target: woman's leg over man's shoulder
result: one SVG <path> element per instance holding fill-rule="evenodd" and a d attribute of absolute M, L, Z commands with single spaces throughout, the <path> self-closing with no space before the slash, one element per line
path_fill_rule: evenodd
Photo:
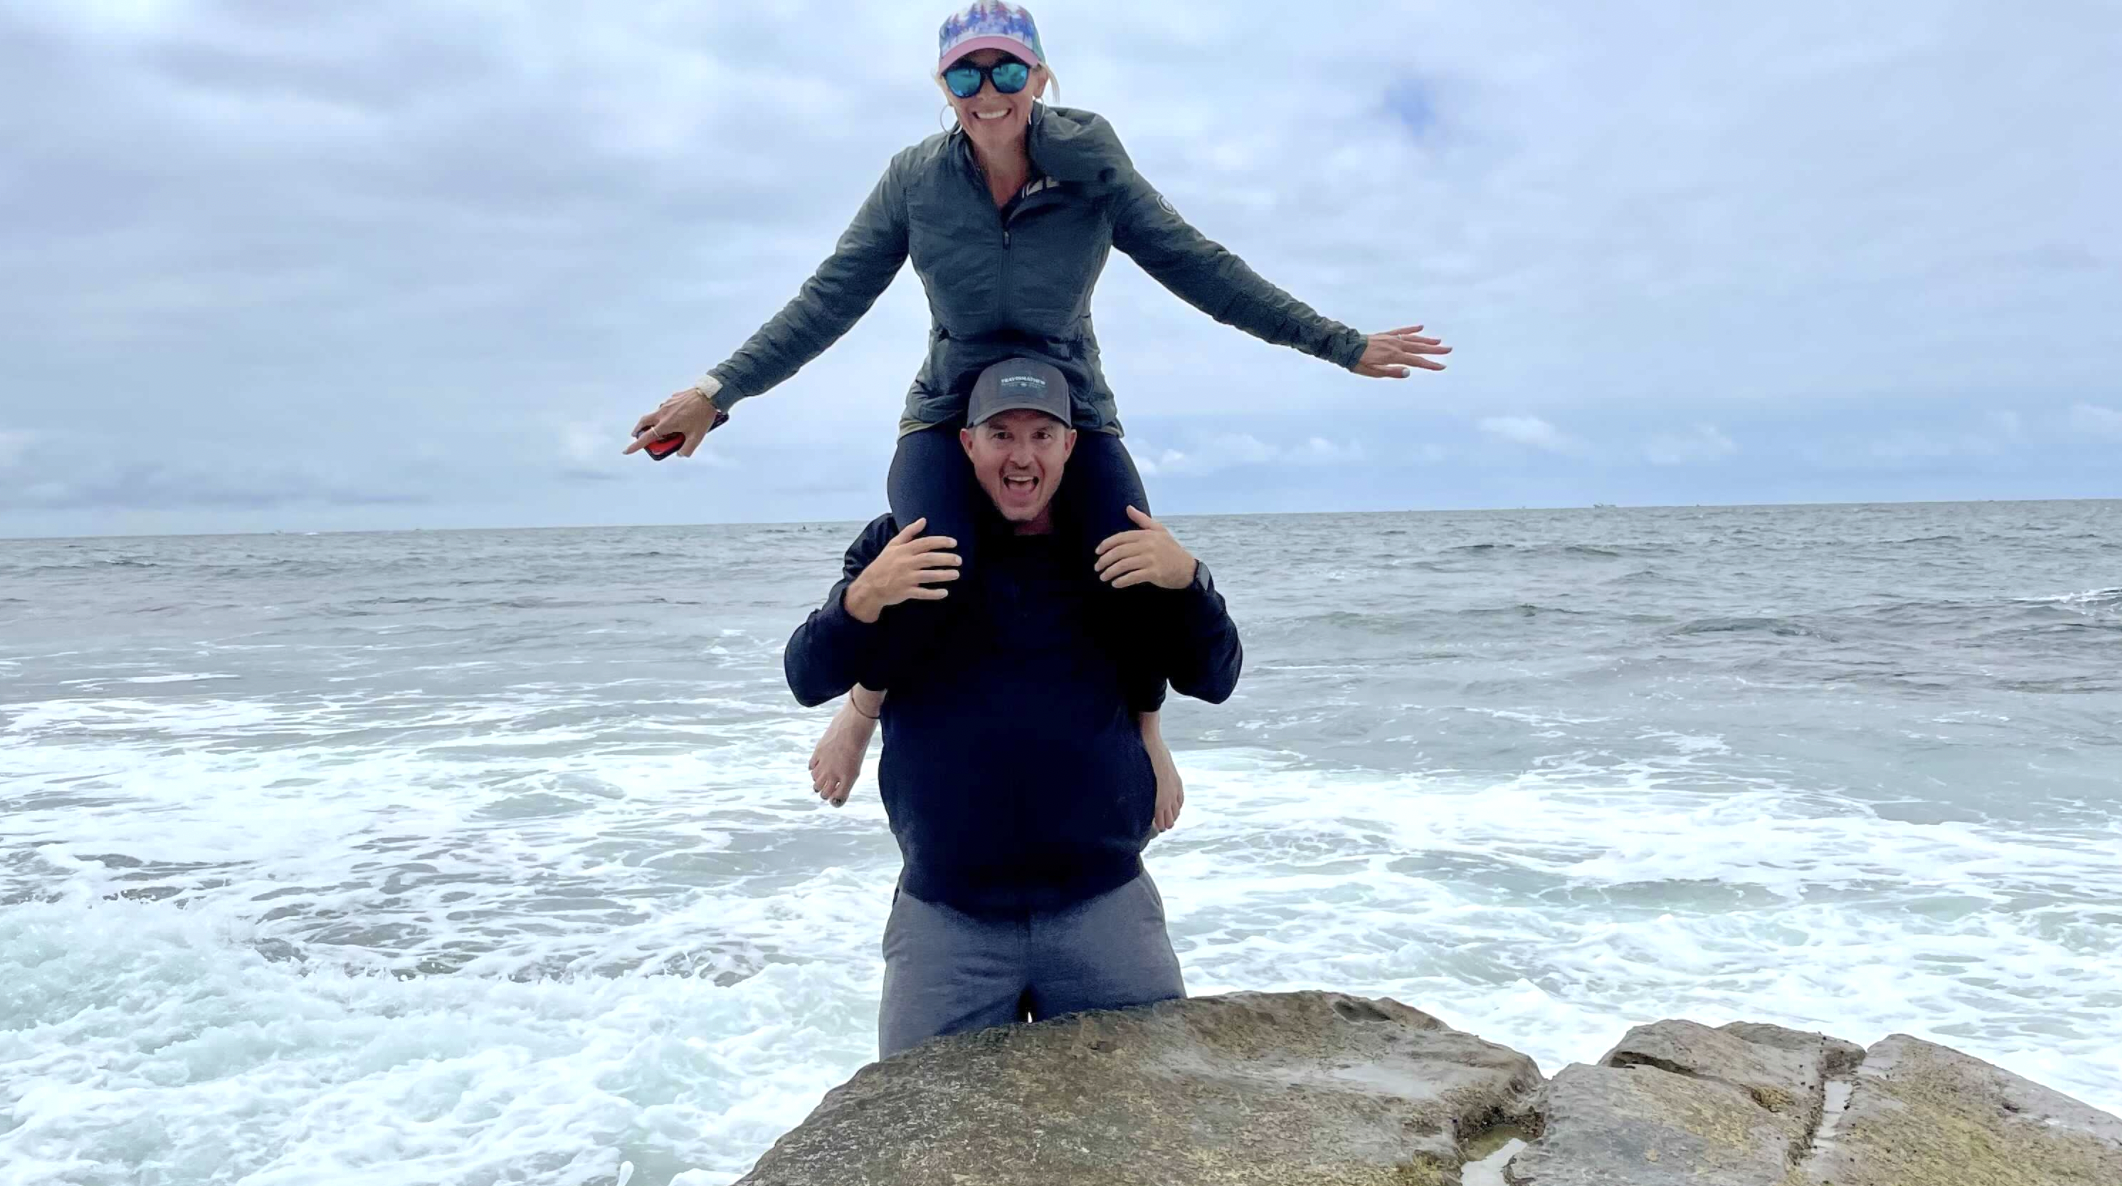
<path fill-rule="evenodd" d="M 955 538 L 962 572 L 971 558 L 975 510 L 980 494 L 953 423 L 902 433 L 886 481 L 891 512 L 902 527 L 924 517 L 928 521 L 923 534 Z M 945 625 L 952 604 L 947 597 L 939 601 L 911 601 L 894 609 L 903 644 L 874 669 L 861 674 L 857 688 L 841 706 L 814 750 L 809 765 L 816 794 L 837 806 L 845 802 L 856 785 L 889 682 L 888 672 L 907 655 L 932 647 Z"/>

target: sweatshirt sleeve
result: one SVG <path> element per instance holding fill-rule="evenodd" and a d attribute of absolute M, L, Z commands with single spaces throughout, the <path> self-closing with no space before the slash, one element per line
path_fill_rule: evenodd
<path fill-rule="evenodd" d="M 712 400 L 725 411 L 744 398 L 761 394 L 784 381 L 847 333 L 893 281 L 908 255 L 908 223 L 906 190 L 907 154 L 893 160 L 834 248 L 790 302 L 725 361 L 708 372 L 721 385 Z"/>
<path fill-rule="evenodd" d="M 1175 691 L 1210 703 L 1222 704 L 1233 692 L 1242 670 L 1243 654 L 1239 632 L 1205 562 L 1198 562 L 1193 583 L 1180 591 L 1154 590 L 1148 636 L 1155 641 L 1150 651 L 1154 665 Z"/>
<path fill-rule="evenodd" d="M 784 670 L 790 688 L 799 704 L 810 708 L 847 693 L 874 661 L 886 639 L 883 625 L 862 623 L 846 611 L 844 600 L 848 587 L 879 554 L 898 529 L 889 515 L 874 520 L 845 552 L 842 575 L 823 604 L 795 629 L 784 651 Z"/>
<path fill-rule="evenodd" d="M 1172 204 L 1130 168 L 1115 188 L 1112 207 L 1114 244 L 1169 290 L 1213 318 L 1272 344 L 1290 347 L 1351 369 L 1367 349 L 1368 335 L 1322 315 L 1259 275 L 1237 256 L 1196 229 L 1177 213 Z"/>

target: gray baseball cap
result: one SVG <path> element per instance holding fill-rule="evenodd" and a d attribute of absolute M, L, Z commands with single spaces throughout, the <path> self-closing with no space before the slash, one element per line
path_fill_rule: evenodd
<path fill-rule="evenodd" d="M 970 396 L 967 418 L 968 426 L 978 425 L 1003 411 L 1030 410 L 1044 413 L 1071 425 L 1071 399 L 1067 377 L 1050 363 L 1019 356 L 991 365 L 978 376 Z"/>

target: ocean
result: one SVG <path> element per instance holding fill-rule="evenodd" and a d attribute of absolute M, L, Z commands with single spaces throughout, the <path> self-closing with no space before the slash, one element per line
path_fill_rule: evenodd
<path fill-rule="evenodd" d="M 855 524 L 0 541 L 0 1182 L 102 1184 L 727 1183 L 874 1052 L 881 932 L 898 863 L 869 771 L 844 810 L 812 797 L 804 764 L 830 710 L 799 710 L 781 680 L 780 647 L 831 584 Z M 1228 705 L 1173 702 L 1165 726 L 1189 787 L 1184 817 L 1148 850 L 1191 992 L 1323 988 L 1394 997 L 1557 1068 L 1597 1057 L 1632 1024 L 1665 1017 L 1782 1022 L 1869 1043 L 1896 1031 L 1941 1041 L 2122 1113 L 2122 502 L 1182 517 L 1173 528 L 1214 570 L 1247 639 L 1247 673 Z"/>

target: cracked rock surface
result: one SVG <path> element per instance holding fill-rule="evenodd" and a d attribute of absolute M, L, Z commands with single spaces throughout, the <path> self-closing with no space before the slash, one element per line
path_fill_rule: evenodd
<path fill-rule="evenodd" d="M 1788 1179 L 1788 1186 L 1921 1186 L 1968 1183 L 1986 1186 L 2114 1186 L 2122 1181 L 2122 1120 L 1973 1057 L 1905 1035 L 1893 1035 L 1871 1047 L 1856 1074 L 1848 1106 L 1832 1133 Z"/>
<path fill-rule="evenodd" d="M 940 1039 L 861 1070 L 772 1148 L 737 1186 L 1021 1186 L 1445 1186 L 1498 1181 L 1496 1165 L 1467 1166 L 1515 1135 L 1533 1138 L 1500 1167 L 1501 1182 L 1521 1186 L 2122 1186 L 2122 1120 L 1979 1060 L 1902 1034 L 1865 1049 L 1826 1035 L 1747 1021 L 1713 1028 L 1677 1019 L 1632 1028 L 1598 1065 L 1571 1064 L 1545 1083 L 1531 1058 L 1451 1028 L 1410 1006 L 1322 991 L 1198 998 Z"/>
<path fill-rule="evenodd" d="M 859 1071 L 763 1157 L 739 1186 L 1034 1186 L 1176 1186 L 1448 1186 L 1458 1183 L 1467 1140 L 1498 1121 L 1524 1117 L 1542 1079 L 1533 1059 L 1459 1031 L 1399 1002 L 1317 992 L 1194 998 L 938 1039 Z"/>

